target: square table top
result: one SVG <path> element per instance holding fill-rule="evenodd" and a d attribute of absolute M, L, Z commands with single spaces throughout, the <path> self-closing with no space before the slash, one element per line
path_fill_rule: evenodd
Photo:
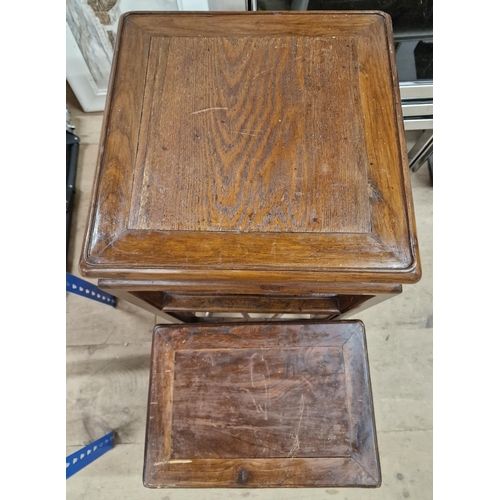
<path fill-rule="evenodd" d="M 351 282 L 410 283 L 420 279 L 420 267 L 390 17 L 379 11 L 313 12 L 199 13 L 128 13 L 121 20 L 101 138 L 101 144 L 85 243 L 80 264 L 83 275 L 107 279 L 156 280 L 178 275 L 209 280 L 250 280 L 276 282 L 291 272 L 323 280 Z"/>

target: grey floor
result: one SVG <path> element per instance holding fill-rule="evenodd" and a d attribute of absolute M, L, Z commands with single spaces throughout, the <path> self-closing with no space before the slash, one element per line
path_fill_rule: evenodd
<path fill-rule="evenodd" d="M 114 429 L 118 435 L 115 448 L 66 481 L 67 498 L 73 500 L 93 499 L 122 500 L 158 499 L 167 500 L 238 498 L 281 499 L 347 499 L 413 499 L 427 500 L 432 498 L 432 215 L 433 193 L 426 165 L 411 175 L 423 272 L 423 277 L 418 284 L 404 287 L 403 294 L 357 316 L 366 326 L 376 421 L 383 480 L 380 489 L 338 489 L 194 490 L 149 490 L 142 486 L 142 473 L 152 328 L 162 320 L 120 300 L 115 309 L 77 295 L 67 293 L 67 455 Z M 79 277 L 78 263 L 89 204 L 102 121 L 102 113 L 83 113 L 69 87 L 67 93 L 67 107 L 81 142 L 78 166 L 76 203 L 74 212 L 68 263 L 68 271 Z"/>

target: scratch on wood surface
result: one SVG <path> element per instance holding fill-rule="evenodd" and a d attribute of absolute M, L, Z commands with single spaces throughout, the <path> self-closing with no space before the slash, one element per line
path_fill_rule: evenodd
<path fill-rule="evenodd" d="M 261 356 L 261 361 L 265 363 L 267 373 L 267 377 L 264 378 L 264 383 L 266 396 L 266 400 L 264 404 L 264 410 L 261 405 L 256 403 L 255 399 L 248 389 L 244 389 L 249 392 L 252 399 L 256 408 L 256 410 L 262 412 L 264 415 L 264 419 L 267 420 L 268 416 L 269 394 L 268 384 L 267 382 L 270 377 L 268 365 L 266 360 L 264 358 L 262 353 Z M 259 353 L 254 353 L 250 359 L 250 371 L 252 387 L 255 387 L 253 368 L 253 358 Z"/>
<path fill-rule="evenodd" d="M 294 434 L 292 432 L 293 443 L 291 448 L 288 454 L 288 457 L 294 458 L 300 447 L 299 434 L 301 424 L 303 416 L 305 405 L 305 401 L 304 396 L 302 393 L 301 398 L 299 412 L 299 421 L 296 430 Z"/>
<path fill-rule="evenodd" d="M 246 133 L 253 133 L 251 134 L 258 133 L 262 133 L 265 131 L 261 129 L 241 129 L 241 132 Z"/>
<path fill-rule="evenodd" d="M 165 463 L 172 464 L 190 463 L 193 461 L 191 460 L 179 459 L 175 459 L 167 462 Z"/>
<path fill-rule="evenodd" d="M 226 110 L 229 108 L 225 107 L 210 107 L 212 108 L 207 108 L 192 112 L 191 115 L 193 115 L 210 111 L 215 110 Z"/>
<path fill-rule="evenodd" d="M 263 411 L 261 407 L 261 406 L 256 403 L 255 399 L 248 389 L 244 388 L 244 390 L 248 392 L 250 395 L 255 406 L 257 411 Z"/>
<path fill-rule="evenodd" d="M 302 380 L 308 384 L 313 392 L 314 392 L 315 388 L 314 387 L 308 379 L 304 376 L 301 376 Z"/>
<path fill-rule="evenodd" d="M 256 74 L 252 79 L 252 80 L 265 73 L 267 73 L 271 71 L 272 71 L 273 68 L 269 69 L 268 69 Z"/>
<path fill-rule="evenodd" d="M 255 353 L 251 356 L 250 361 L 250 369 L 251 379 L 252 387 L 255 387 L 254 383 L 253 372 L 253 358 L 258 354 L 256 353 Z"/>
<path fill-rule="evenodd" d="M 250 254 L 250 253 L 246 245 L 242 245 L 241 243 L 238 243 L 238 251 L 245 252 L 244 256 L 243 254 L 242 257 L 243 258 L 244 258 Z"/>
<path fill-rule="evenodd" d="M 264 358 L 262 353 L 261 355 L 261 360 L 265 363 L 266 369 L 267 377 L 264 381 L 265 385 L 266 396 L 265 411 L 265 418 L 267 421 L 267 412 L 270 401 L 267 381 L 269 381 L 270 377 L 269 368 L 266 360 Z"/>

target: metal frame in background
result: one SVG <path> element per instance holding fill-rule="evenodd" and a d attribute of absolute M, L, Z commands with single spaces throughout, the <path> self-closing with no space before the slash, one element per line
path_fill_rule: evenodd
<path fill-rule="evenodd" d="M 70 235 L 72 218 L 72 214 L 74 206 L 74 199 L 76 191 L 75 187 L 77 166 L 79 147 L 80 139 L 70 130 L 75 128 L 67 123 L 66 132 L 66 260 L 68 257 Z"/>
<path fill-rule="evenodd" d="M 423 131 L 419 138 L 408 154 L 409 166 L 412 172 L 416 172 L 425 162 L 429 160 L 433 153 L 433 129 L 429 129 Z"/>
<path fill-rule="evenodd" d="M 66 272 L 66 291 L 75 294 L 86 297 L 93 300 L 115 307 L 116 305 L 116 297 L 103 291 L 93 284 Z"/>
<path fill-rule="evenodd" d="M 404 125 L 405 131 L 422 131 L 422 132 L 416 143 L 408 153 L 409 166 L 412 172 L 416 172 L 424 163 L 430 159 L 433 153 L 433 81 L 424 81 L 422 82 L 404 82 L 400 83 L 400 90 L 404 121 Z"/>
<path fill-rule="evenodd" d="M 79 471 L 113 448 L 114 442 L 114 431 L 111 432 L 74 453 L 66 457 L 66 479 L 72 476 Z"/>

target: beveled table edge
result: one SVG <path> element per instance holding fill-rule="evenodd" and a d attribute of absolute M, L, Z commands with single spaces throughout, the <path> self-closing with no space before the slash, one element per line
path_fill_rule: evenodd
<path fill-rule="evenodd" d="M 165 471 L 170 459 L 153 464 L 149 463 L 154 457 L 148 448 L 151 412 L 159 412 L 159 406 L 150 404 L 153 389 L 152 384 L 153 374 L 162 358 L 158 359 L 158 351 L 155 347 L 166 347 L 170 353 L 169 357 L 171 364 L 176 350 L 192 350 L 200 339 L 203 347 L 207 349 L 211 342 L 219 342 L 216 338 L 232 330 L 227 342 L 235 344 L 236 349 L 241 342 L 241 348 L 259 347 L 252 338 L 239 338 L 233 331 L 239 328 L 249 328 L 248 323 L 234 323 L 230 325 L 156 325 L 153 332 L 152 354 L 154 355 L 151 367 L 143 477 L 143 485 L 148 488 L 280 488 L 304 487 L 308 488 L 331 487 L 349 487 L 377 488 L 381 486 L 382 477 L 379 457 L 368 356 L 364 323 L 360 320 L 346 320 L 344 321 L 312 321 L 305 324 L 300 321 L 287 322 L 283 324 L 255 323 L 251 325 L 252 330 L 260 327 L 270 333 L 274 331 L 279 332 L 279 338 L 273 338 L 261 348 L 280 348 L 283 341 L 297 347 L 305 347 L 309 345 L 309 340 L 303 338 L 299 331 L 295 332 L 295 336 L 290 342 L 288 338 L 290 329 L 304 328 L 312 335 L 320 335 L 331 326 L 352 326 L 347 332 L 333 332 L 334 339 L 319 341 L 317 345 L 326 345 L 341 338 L 342 347 L 348 344 L 354 336 L 363 349 L 362 355 L 366 378 L 365 382 L 370 400 L 370 422 L 373 433 L 373 449 L 365 443 L 360 448 L 369 447 L 366 451 L 373 454 L 371 466 L 362 465 L 364 457 L 299 458 L 287 459 L 274 458 L 262 459 L 239 458 L 235 459 L 220 459 L 172 460 L 171 468 L 194 467 L 195 471 L 201 467 L 198 473 L 207 473 L 206 467 L 216 475 L 218 469 L 227 476 L 228 470 L 236 474 L 236 481 L 231 480 L 234 475 L 222 478 L 218 484 L 214 481 L 182 479 L 167 483 L 169 474 Z M 352 483 L 331 482 L 282 484 L 290 478 L 286 474 L 285 460 L 295 462 L 290 466 L 305 466 L 314 463 L 316 469 L 326 471 L 328 467 L 337 466 L 347 468 L 353 476 Z M 262 485 L 256 484 L 253 475 L 266 470 L 266 465 L 277 468 L 284 476 L 281 482 Z M 367 476 L 365 484 L 356 484 L 360 473 Z M 171 403 L 167 399 L 166 403 L 170 409 Z M 173 376 L 168 370 L 173 385 Z M 170 434 L 167 438 L 170 444 Z M 359 455 L 359 449 L 354 454 Z"/>
<path fill-rule="evenodd" d="M 114 265 L 110 262 L 99 262 L 99 255 L 92 253 L 95 229 L 96 203 L 98 199 L 97 187 L 102 168 L 101 157 L 110 110 L 110 100 L 108 100 L 105 111 L 101 137 L 100 156 L 94 180 L 93 192 L 79 265 L 80 273 L 86 277 L 110 279 L 156 279 L 161 280 L 181 275 L 189 281 L 189 276 L 193 276 L 193 282 L 198 271 L 216 283 L 219 279 L 232 275 L 237 281 L 240 273 L 246 273 L 253 278 L 268 282 L 271 275 L 276 276 L 279 284 L 280 277 L 292 272 L 311 276 L 315 275 L 319 281 L 327 279 L 332 281 L 360 283 L 365 282 L 396 283 L 409 284 L 418 282 L 422 275 L 417 241 L 411 235 L 416 235 L 415 218 L 412 201 L 412 194 L 407 159 L 402 154 L 403 168 L 403 187 L 408 227 L 410 262 L 407 267 L 377 268 L 364 267 L 360 268 L 339 267 L 329 268 L 303 267 L 299 270 L 292 267 L 268 269 L 257 266 L 213 266 L 208 269 L 201 264 L 184 267 L 175 265 L 134 267 Z M 120 17 L 119 36 L 126 21 L 145 17 L 171 15 L 182 17 L 207 17 L 248 15 L 257 16 L 294 16 L 301 15 L 316 16 L 337 15 L 341 16 L 366 15 L 380 16 L 383 20 L 388 35 L 393 32 L 391 18 L 386 12 L 376 10 L 364 11 L 318 11 L 296 12 L 284 11 L 268 12 L 264 11 L 250 12 L 154 12 L 139 11 L 126 13 Z M 401 111 L 396 107 L 397 119 L 400 141 L 404 143 L 404 134 Z M 396 100 L 400 102 L 398 82 L 393 80 L 393 90 Z M 116 58 L 114 56 L 110 81 L 114 78 L 116 70 Z M 390 50 L 390 64 L 395 68 L 395 58 L 394 51 Z M 392 48 L 393 42 L 388 36 L 388 43 Z M 107 247 L 112 247 L 115 242 L 110 242 Z"/>

